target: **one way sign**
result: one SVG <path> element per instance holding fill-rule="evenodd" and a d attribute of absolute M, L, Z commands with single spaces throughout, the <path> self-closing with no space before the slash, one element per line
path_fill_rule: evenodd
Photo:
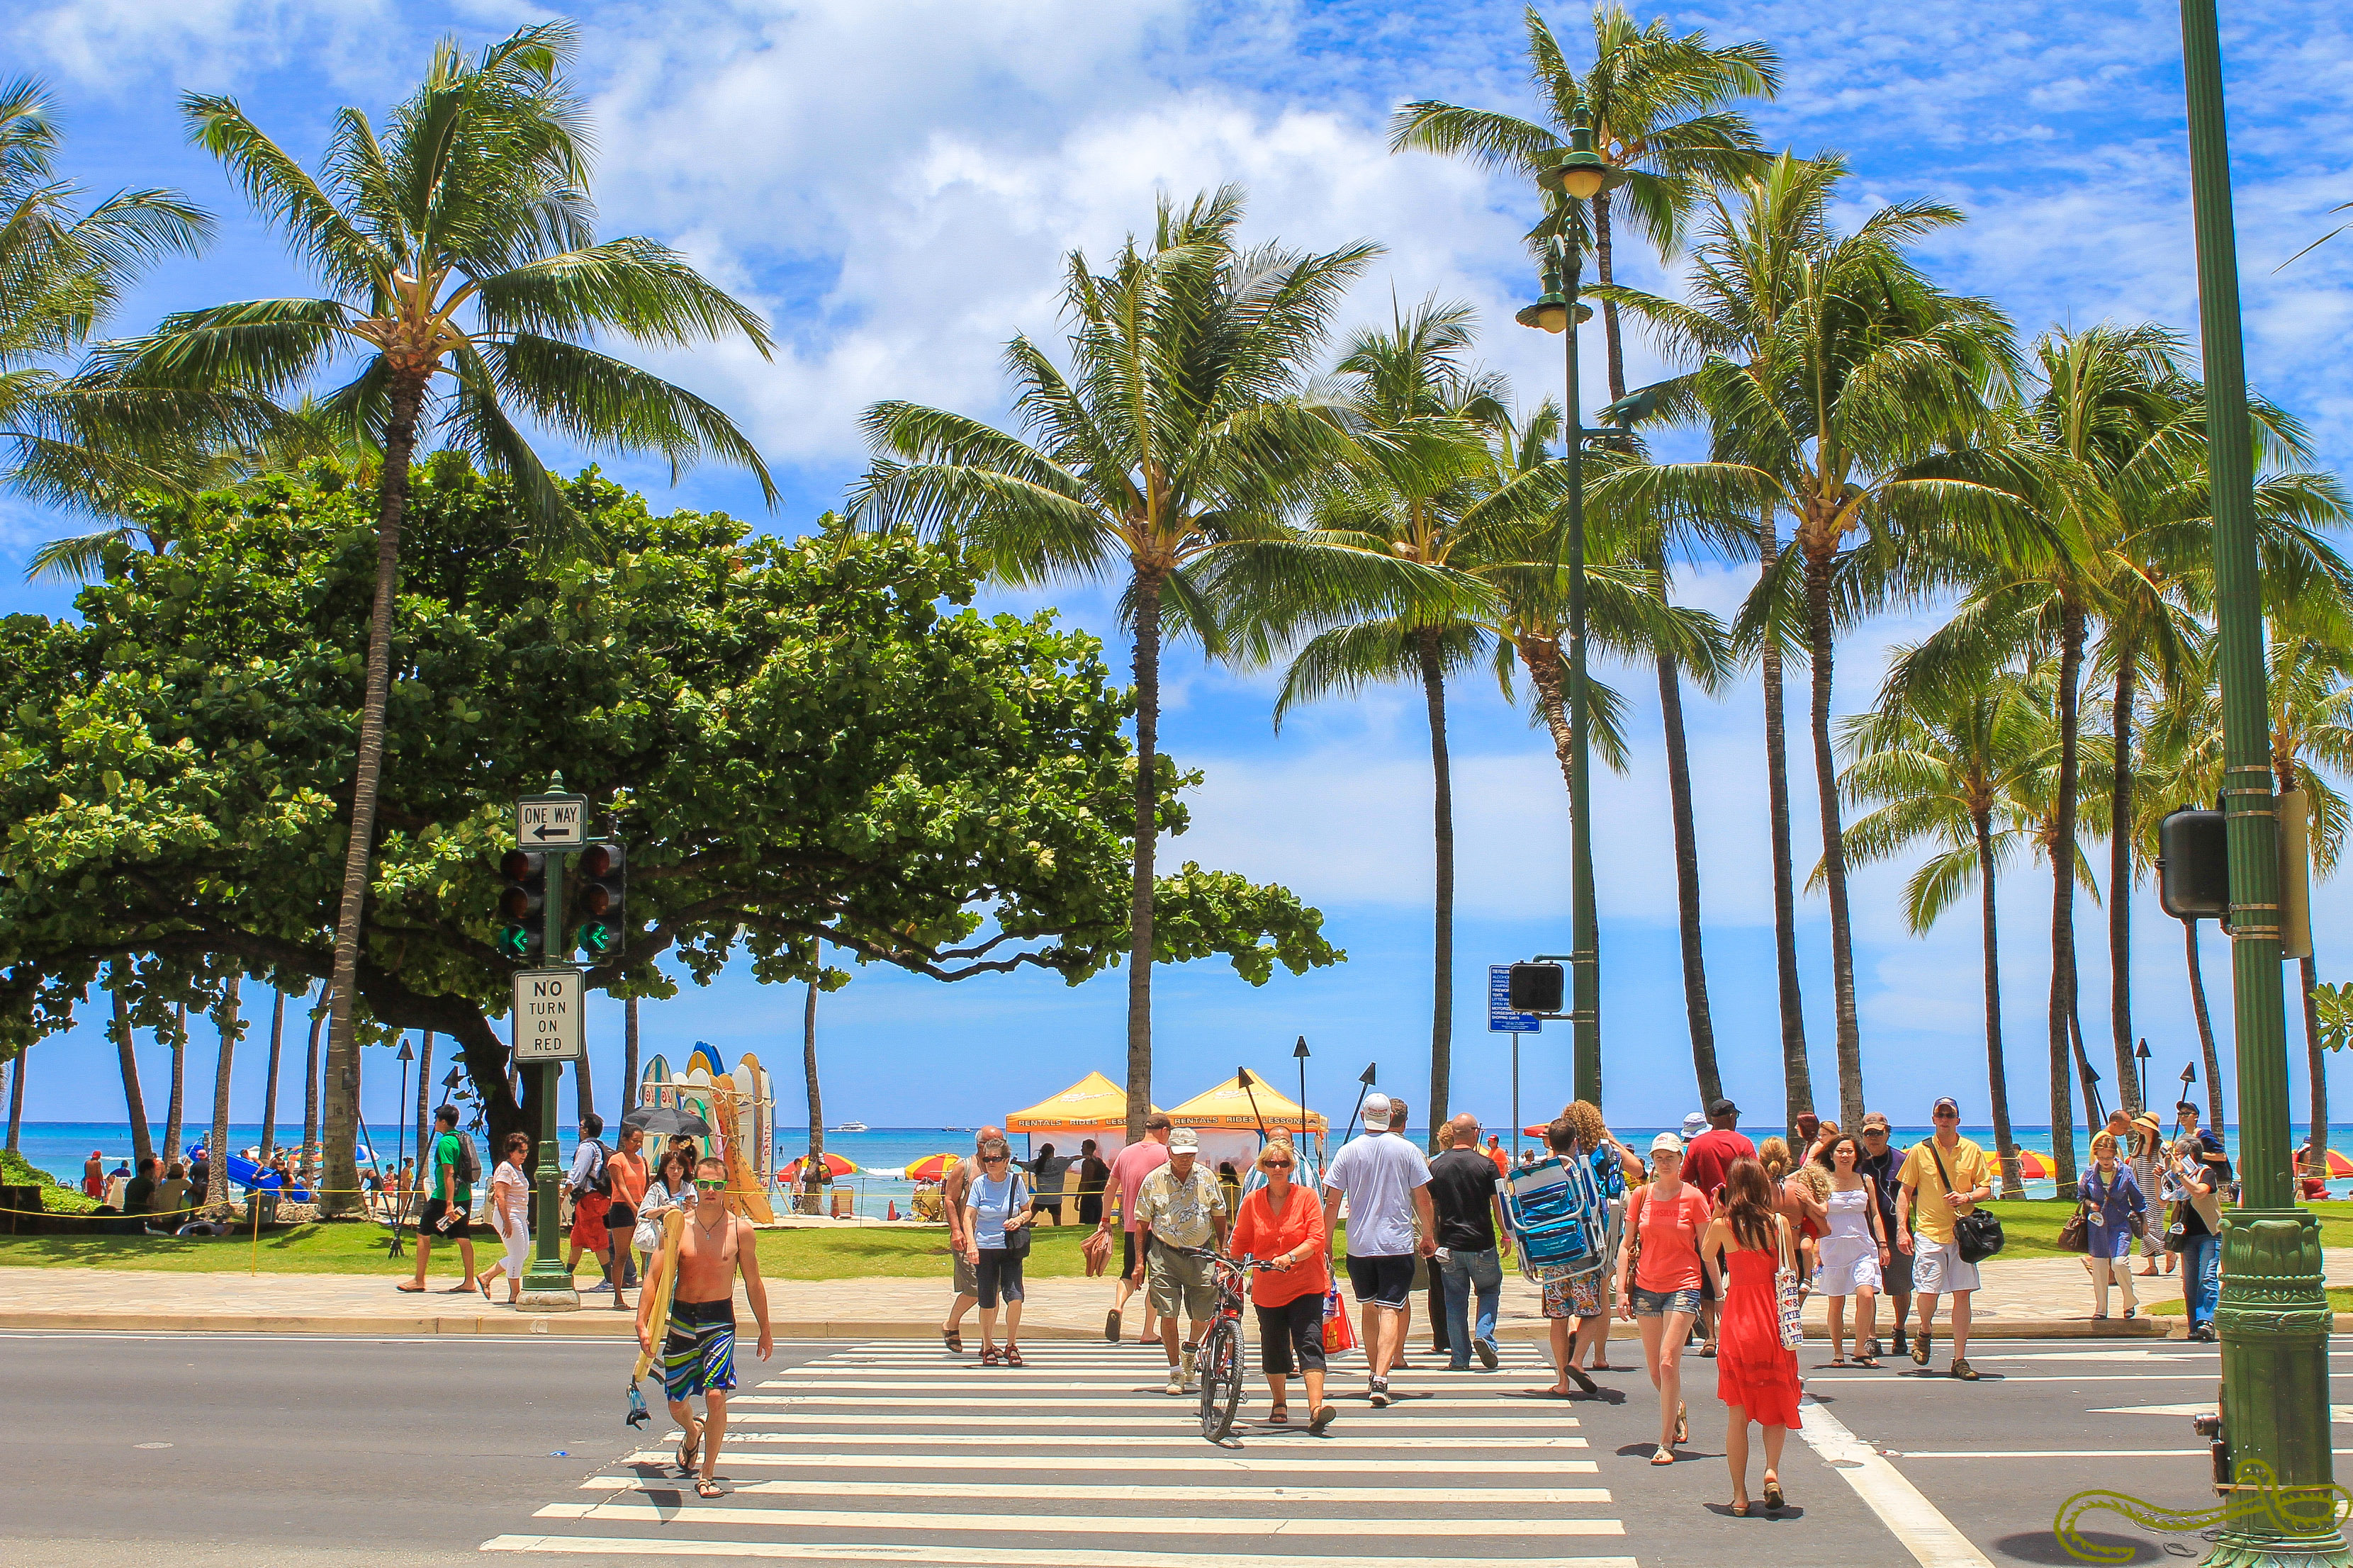
<path fill-rule="evenodd" d="M 563 849 L 581 847 L 586 843 L 587 797 L 577 795 L 549 795 L 519 798 L 517 802 L 517 843 L 524 849 Z"/>

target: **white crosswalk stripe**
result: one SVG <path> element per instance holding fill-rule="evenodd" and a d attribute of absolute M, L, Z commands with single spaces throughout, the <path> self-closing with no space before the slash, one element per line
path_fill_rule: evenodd
<path fill-rule="evenodd" d="M 1413 1372 L 1392 1380 L 1399 1402 L 1377 1412 L 1345 1376 L 1334 1379 L 1340 1418 L 1324 1437 L 1306 1433 L 1303 1391 L 1293 1384 L 1290 1426 L 1265 1424 L 1266 1390 L 1254 1377 L 1230 1444 L 1212 1447 L 1199 1436 L 1197 1400 L 1161 1394 L 1157 1359 L 1120 1347 L 1064 1353 L 1058 1343 L 1032 1352 L 1029 1369 L 983 1369 L 934 1350 L 852 1346 L 760 1380 L 733 1397 L 719 1471 L 725 1496 L 702 1500 L 673 1465 L 676 1435 L 628 1453 L 566 1498 L 550 1499 L 523 1528 L 482 1542 L 485 1552 L 744 1559 L 818 1564 L 878 1563 L 941 1568 L 983 1560 L 1009 1568 L 1336 1568 L 1422 1562 L 1440 1551 L 1456 1568 L 1637 1568 L 1632 1555 L 1602 1555 L 1627 1534 L 1572 1409 L 1527 1395 L 1525 1376 Z"/>

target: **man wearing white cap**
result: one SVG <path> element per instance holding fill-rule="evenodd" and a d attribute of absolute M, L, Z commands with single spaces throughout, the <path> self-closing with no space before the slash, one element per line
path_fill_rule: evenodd
<path fill-rule="evenodd" d="M 1149 1260 L 1148 1302 L 1159 1317 L 1168 1369 L 1167 1394 L 1182 1394 L 1193 1376 L 1202 1328 L 1213 1318 L 1217 1303 L 1214 1279 L 1198 1248 L 1222 1243 L 1229 1219 L 1222 1188 L 1212 1173 L 1199 1164 L 1198 1132 L 1181 1125 L 1169 1131 L 1167 1162 L 1146 1175 L 1140 1186 L 1136 1208 L 1140 1250 Z M 1180 1310 L 1187 1320 L 1187 1334 L 1180 1357 L 1177 1320 Z"/>
<path fill-rule="evenodd" d="M 1396 1131 L 1387 1130 L 1391 1108 L 1388 1096 L 1377 1092 L 1366 1095 L 1362 1107 L 1366 1131 L 1337 1152 L 1325 1173 L 1324 1210 L 1327 1233 L 1335 1227 L 1344 1195 L 1348 1208 L 1347 1268 L 1354 1294 L 1361 1306 L 1364 1344 L 1370 1367 L 1367 1395 L 1377 1408 L 1388 1404 L 1388 1374 L 1402 1345 L 1405 1312 L 1414 1275 L 1416 1215 L 1422 1224 L 1419 1251 L 1426 1257 L 1435 1253 L 1435 1221 L 1428 1186 L 1430 1174 L 1423 1155 Z"/>

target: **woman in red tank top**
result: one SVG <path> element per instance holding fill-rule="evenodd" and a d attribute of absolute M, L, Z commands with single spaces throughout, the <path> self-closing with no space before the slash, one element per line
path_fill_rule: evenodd
<path fill-rule="evenodd" d="M 1710 1224 L 1700 1246 L 1722 1300 L 1718 1364 L 1718 1398 L 1728 1406 L 1726 1458 L 1733 1482 L 1732 1512 L 1745 1518 L 1751 1509 L 1746 1488 L 1749 1423 L 1764 1426 L 1763 1498 L 1767 1511 L 1778 1512 L 1786 1504 L 1777 1473 L 1788 1430 L 1799 1426 L 1799 1383 L 1795 1352 L 1782 1345 L 1776 1274 L 1785 1258 L 1794 1268 L 1796 1250 L 1792 1228 L 1778 1210 L 1776 1188 L 1759 1162 L 1743 1158 L 1727 1171 L 1724 1213 Z M 1728 1253 L 1728 1283 L 1717 1270 L 1715 1259 L 1719 1248 Z"/>

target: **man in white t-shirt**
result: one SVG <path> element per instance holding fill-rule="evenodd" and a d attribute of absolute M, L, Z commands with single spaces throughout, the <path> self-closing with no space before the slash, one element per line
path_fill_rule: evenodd
<path fill-rule="evenodd" d="M 1370 1367 L 1368 1398 L 1377 1408 L 1388 1404 L 1388 1374 L 1402 1345 L 1404 1316 L 1414 1275 L 1415 1216 L 1421 1218 L 1420 1253 L 1426 1257 L 1435 1251 L 1435 1226 L 1428 1190 L 1429 1172 L 1423 1154 L 1395 1131 L 1371 1130 L 1387 1127 L 1390 1111 L 1388 1096 L 1373 1092 L 1361 1107 L 1367 1131 L 1335 1155 L 1324 1177 L 1326 1233 L 1333 1232 L 1344 1196 L 1348 1209 L 1347 1267 L 1353 1291 L 1361 1307 L 1363 1341 Z"/>

